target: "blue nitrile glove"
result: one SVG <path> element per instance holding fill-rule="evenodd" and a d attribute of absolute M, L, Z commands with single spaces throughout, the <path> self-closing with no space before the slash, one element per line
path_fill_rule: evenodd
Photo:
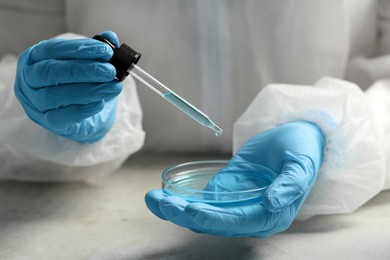
<path fill-rule="evenodd" d="M 19 57 L 14 88 L 15 94 L 27 114 L 32 120 L 53 133 L 78 142 L 95 142 L 102 138 L 109 130 L 113 124 L 116 112 L 117 96 L 122 90 L 121 82 L 114 80 L 116 72 L 114 66 L 107 62 L 112 58 L 113 50 L 106 44 L 93 39 L 77 39 L 69 40 L 56 38 L 42 41 L 24 51 Z M 101 34 L 115 44 L 119 44 L 116 34 L 112 32 L 104 32 Z"/>
<path fill-rule="evenodd" d="M 322 162 L 325 145 L 325 138 L 320 129 L 314 124 L 303 121 L 297 121 L 282 125 L 254 136 L 246 142 L 230 161 L 229 165 L 248 162 L 267 166 L 278 174 L 276 178 L 267 189 L 262 202 L 242 206 L 218 207 L 202 203 L 188 202 L 178 197 L 167 195 L 160 190 L 153 190 L 146 194 L 145 199 L 147 206 L 156 216 L 197 232 L 228 237 L 240 237 L 244 236 L 257 237 L 266 237 L 285 230 L 289 227 L 315 182 L 319 168 Z"/>

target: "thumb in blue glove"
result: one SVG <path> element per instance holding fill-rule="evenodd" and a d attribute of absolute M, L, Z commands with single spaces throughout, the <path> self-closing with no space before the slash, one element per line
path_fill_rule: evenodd
<path fill-rule="evenodd" d="M 233 167 L 238 164 L 243 164 L 247 163 L 263 165 L 273 170 L 278 175 L 265 192 L 263 200 L 247 205 L 236 205 L 228 207 L 219 207 L 201 203 L 189 202 L 174 196 L 170 196 L 159 190 L 154 190 L 146 194 L 145 200 L 148 207 L 156 216 L 192 230 L 198 232 L 221 236 L 232 237 L 248 236 L 257 237 L 266 237 L 285 230 L 289 227 L 315 182 L 319 168 L 322 162 L 325 145 L 325 137 L 317 126 L 308 122 L 299 121 L 285 124 L 254 136 L 246 142 L 230 161 L 229 165 Z M 234 183 L 229 183 L 233 187 L 213 187 L 208 184 L 208 189 L 222 190 L 222 188 L 234 190 Z M 247 174 L 244 170 L 241 174 Z"/>
<path fill-rule="evenodd" d="M 114 52 L 108 45 L 93 39 L 76 39 L 70 40 L 55 38 L 41 42 L 24 51 L 19 57 L 14 88 L 16 96 L 30 119 L 53 133 L 78 142 L 95 142 L 102 138 L 109 130 L 113 124 L 115 116 L 118 95 L 122 89 L 121 83 L 115 80 L 116 69 L 109 62 Z M 103 32 L 102 35 L 118 45 L 118 39 L 114 32 Z"/>

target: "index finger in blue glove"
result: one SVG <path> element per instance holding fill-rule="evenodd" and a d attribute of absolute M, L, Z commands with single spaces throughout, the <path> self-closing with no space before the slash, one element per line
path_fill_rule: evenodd
<path fill-rule="evenodd" d="M 35 63 L 24 68 L 24 78 L 28 85 L 33 88 L 38 88 L 55 85 L 71 83 L 94 82 L 108 82 L 114 80 L 116 73 L 115 67 L 110 63 L 87 60 L 46 60 Z"/>
<path fill-rule="evenodd" d="M 25 86 L 22 86 L 23 95 L 27 98 L 26 102 L 31 102 L 31 107 L 35 107 L 39 112 L 45 112 L 51 109 L 55 109 L 74 104 L 86 104 L 108 99 L 120 94 L 123 85 L 118 81 L 111 81 L 113 82 L 101 83 L 79 83 L 45 87 L 44 88 L 24 90 Z"/>
<path fill-rule="evenodd" d="M 113 54 L 113 50 L 106 44 L 102 42 L 92 39 L 88 38 L 84 39 L 69 39 L 54 38 L 52 39 L 42 41 L 28 49 L 29 59 L 30 63 L 33 63 L 49 59 L 90 59 L 107 61 L 110 60 Z"/>

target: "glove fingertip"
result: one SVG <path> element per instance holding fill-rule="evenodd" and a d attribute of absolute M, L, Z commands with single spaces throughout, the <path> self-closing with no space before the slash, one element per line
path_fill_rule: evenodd
<path fill-rule="evenodd" d="M 304 193 L 301 186 L 296 184 L 286 184 L 282 185 L 274 185 L 268 188 L 264 195 L 263 203 L 265 207 L 268 211 L 273 212 L 279 211 L 284 208 L 290 205 L 300 198 L 304 195 Z"/>
<path fill-rule="evenodd" d="M 144 200 L 147 207 L 152 213 L 158 217 L 163 220 L 168 220 L 160 210 L 159 203 L 165 196 L 161 191 L 162 190 L 151 190 L 145 195 Z"/>
<path fill-rule="evenodd" d="M 278 211 L 284 207 L 284 206 L 278 198 L 276 198 L 268 193 L 267 192 L 264 196 L 263 200 L 263 204 L 266 209 L 271 212 L 275 212 Z"/>
<path fill-rule="evenodd" d="M 170 221 L 175 224 L 180 226 L 183 227 L 189 228 L 193 226 L 193 220 L 186 215 L 185 213 L 186 209 L 189 204 L 190 203 L 178 197 L 174 196 L 168 196 L 159 202 L 160 210 L 165 217 Z"/>
<path fill-rule="evenodd" d="M 275 212 L 279 211 L 290 204 L 293 201 L 290 198 L 292 194 L 288 194 L 288 193 L 283 185 L 271 185 L 266 191 L 264 195 L 263 204 L 267 210 L 271 212 Z"/>
<path fill-rule="evenodd" d="M 120 94 L 122 92 L 123 88 L 123 87 L 122 83 L 118 81 L 114 81 L 111 87 L 111 92 L 114 93 L 115 96 Z"/>
<path fill-rule="evenodd" d="M 100 33 L 100 35 L 107 39 L 117 47 L 119 47 L 119 39 L 116 33 L 112 31 L 104 31 Z"/>

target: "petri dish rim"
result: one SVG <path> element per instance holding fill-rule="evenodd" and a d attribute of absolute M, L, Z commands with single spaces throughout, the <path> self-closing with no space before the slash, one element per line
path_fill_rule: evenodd
<path fill-rule="evenodd" d="M 178 186 L 167 180 L 165 177 L 168 173 L 180 167 L 193 166 L 199 165 L 201 166 L 207 164 L 216 164 L 227 165 L 229 161 L 227 160 L 205 160 L 201 161 L 196 161 L 188 162 L 177 164 L 168 168 L 163 171 L 162 176 L 161 174 L 162 181 L 165 185 L 169 185 L 173 187 L 178 190 L 180 190 L 186 192 L 194 193 L 211 194 L 215 194 L 215 192 L 213 191 L 207 191 L 196 189 L 186 188 Z M 226 195 L 239 194 L 243 195 L 262 191 L 269 187 L 267 186 L 266 186 L 258 188 L 241 191 L 231 191 L 225 192 L 219 191 L 218 194 L 221 195 Z M 267 167 L 261 165 L 257 165 L 255 166 L 263 169 L 271 173 L 276 177 L 277 175 L 274 171 Z M 245 164 L 247 163 L 242 163 Z"/>

